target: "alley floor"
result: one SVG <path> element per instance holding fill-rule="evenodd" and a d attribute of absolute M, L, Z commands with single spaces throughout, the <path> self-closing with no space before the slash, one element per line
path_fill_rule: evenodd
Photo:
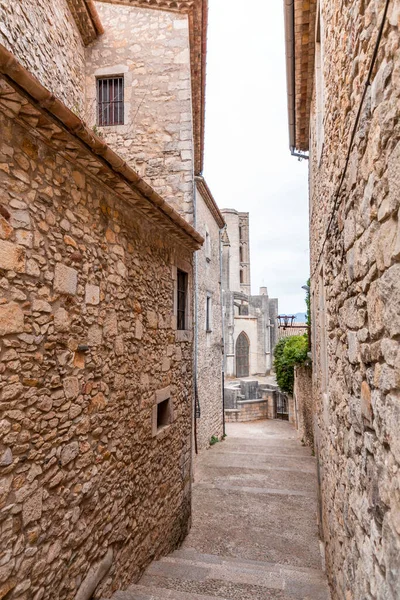
<path fill-rule="evenodd" d="M 227 439 L 211 447 L 197 459 L 193 492 L 193 522 L 191 531 L 180 549 L 167 557 L 151 564 L 139 583 L 113 596 L 114 600 L 301 600 L 328 600 L 330 595 L 322 567 L 317 527 L 316 468 L 310 449 L 302 446 L 292 426 L 286 422 L 271 420 L 227 425 Z"/>

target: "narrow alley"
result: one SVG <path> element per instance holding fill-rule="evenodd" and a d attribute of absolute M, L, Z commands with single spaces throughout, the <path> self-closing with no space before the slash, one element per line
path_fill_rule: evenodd
<path fill-rule="evenodd" d="M 124 592 L 118 592 L 113 596 L 113 600 L 260 600 L 329 600 L 329 594 L 325 576 L 321 568 L 321 558 L 317 527 L 317 488 L 315 461 L 309 448 L 302 446 L 292 426 L 285 421 L 267 420 L 249 423 L 231 424 L 227 426 L 228 438 L 201 455 L 197 463 L 193 493 L 193 522 L 191 531 L 180 549 L 157 562 L 152 563 L 138 585 L 134 585 Z"/>

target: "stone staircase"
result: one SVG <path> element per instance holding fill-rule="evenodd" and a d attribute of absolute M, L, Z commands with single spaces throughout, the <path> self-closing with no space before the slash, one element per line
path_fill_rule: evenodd
<path fill-rule="evenodd" d="M 167 557 L 151 564 L 138 584 L 132 585 L 125 591 L 118 591 L 113 595 L 112 600 L 329 600 L 330 596 L 325 575 L 321 570 L 303 567 L 225 557 L 200 553 L 190 547 L 176 551 Z"/>

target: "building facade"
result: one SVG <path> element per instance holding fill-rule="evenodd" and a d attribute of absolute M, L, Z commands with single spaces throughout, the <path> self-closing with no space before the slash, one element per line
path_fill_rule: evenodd
<path fill-rule="evenodd" d="M 286 26 L 290 143 L 292 153 L 309 156 L 312 338 L 314 437 L 319 467 L 321 532 L 325 544 L 327 568 L 334 600 L 400 598 L 400 498 L 399 494 L 400 438 L 398 425 L 400 412 L 400 315 L 400 248 L 399 244 L 400 172 L 400 108 L 400 5 L 397 1 L 370 0 L 365 3 L 351 1 L 344 10 L 337 2 L 306 2 L 296 0 L 286 5 Z"/>
<path fill-rule="evenodd" d="M 239 378 L 258 375 L 264 376 L 270 373 L 273 360 L 273 350 L 277 341 L 278 329 L 277 321 L 278 307 L 278 299 L 270 299 L 266 287 L 261 287 L 259 295 L 251 295 L 250 254 L 249 213 L 240 213 L 233 209 L 222 209 L 222 214 L 226 223 L 226 228 L 222 237 L 222 278 L 224 317 L 225 362 L 225 373 L 228 378 L 234 377 Z"/>
<path fill-rule="evenodd" d="M 208 186 L 203 177 L 196 177 L 196 199 L 195 204 L 196 228 L 203 237 L 205 241 L 201 249 L 195 253 L 196 292 L 195 297 L 197 315 L 195 333 L 196 392 L 195 431 L 198 451 L 209 448 L 211 437 L 221 439 L 223 432 L 223 398 L 222 394 L 223 348 L 221 269 L 221 233 L 225 224 L 222 216 Z"/>
<path fill-rule="evenodd" d="M 202 360 L 212 359 L 216 394 L 208 410 L 199 377 L 203 422 L 199 421 L 200 446 L 213 435 L 221 436 L 220 383 L 219 229 L 222 217 L 200 190 L 197 216 L 194 210 L 194 173 L 202 172 L 206 11 L 205 1 L 159 2 L 95 2 L 91 0 L 22 1 L 12 7 L 9 2 L 0 0 L 0 187 L 0 260 L 2 296 L 0 307 L 1 362 L 0 378 L 0 598 L 77 599 L 106 596 L 136 580 L 151 559 L 171 551 L 183 539 L 190 525 L 193 440 L 193 422 L 195 411 L 194 322 L 205 317 L 202 297 L 195 303 L 195 261 L 205 267 L 198 282 L 202 293 L 211 295 L 211 331 L 202 330 Z M 199 229 L 211 235 L 210 256 L 193 257 L 205 240 L 192 226 L 197 218 Z"/>

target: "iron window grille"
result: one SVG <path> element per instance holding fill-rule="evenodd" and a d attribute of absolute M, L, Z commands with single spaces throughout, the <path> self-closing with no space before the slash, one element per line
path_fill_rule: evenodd
<path fill-rule="evenodd" d="M 177 273 L 177 330 L 186 330 L 186 317 L 187 295 L 187 286 L 188 276 L 184 271 L 178 270 Z"/>
<path fill-rule="evenodd" d="M 108 77 L 106 78 L 97 78 L 97 122 L 99 126 L 124 125 L 124 77 Z"/>

